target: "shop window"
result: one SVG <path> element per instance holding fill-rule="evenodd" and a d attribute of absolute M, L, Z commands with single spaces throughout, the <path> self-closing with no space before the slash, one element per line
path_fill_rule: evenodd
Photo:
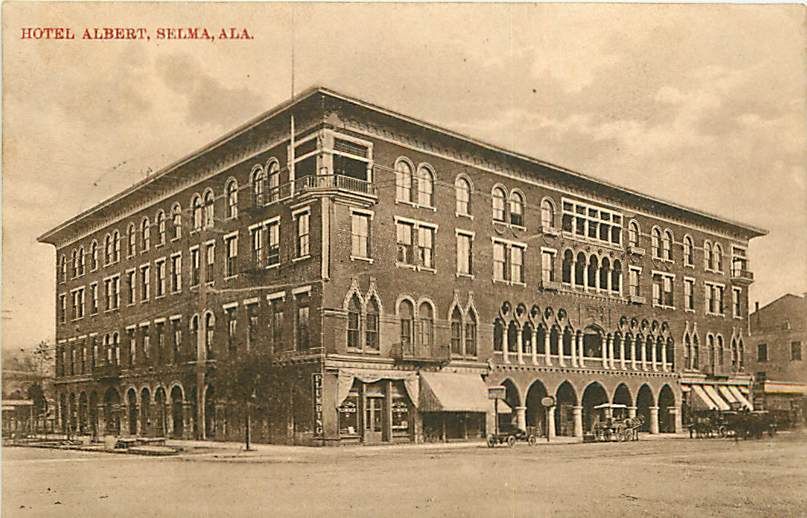
<path fill-rule="evenodd" d="M 359 399 L 358 392 L 354 389 L 349 393 L 347 398 L 341 404 L 338 411 L 338 423 L 340 436 L 349 436 L 358 435 L 359 431 L 359 422 L 358 405 Z"/>
<path fill-rule="evenodd" d="M 391 386 L 391 395 L 392 403 L 391 407 L 392 415 L 392 421 L 391 426 L 393 434 L 407 434 L 410 426 L 409 411 L 410 406 L 408 398 L 405 392 L 401 387 L 401 382 L 394 382 Z"/>

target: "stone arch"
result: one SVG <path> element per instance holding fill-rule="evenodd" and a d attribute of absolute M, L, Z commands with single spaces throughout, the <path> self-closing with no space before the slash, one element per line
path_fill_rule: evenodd
<path fill-rule="evenodd" d="M 636 403 L 637 411 L 637 416 L 641 415 L 645 418 L 640 431 L 646 432 L 650 430 L 650 423 L 651 415 L 650 408 L 655 406 L 655 402 L 652 390 L 647 383 L 641 385 L 637 393 Z"/>
<path fill-rule="evenodd" d="M 78 431 L 78 415 L 77 400 L 75 392 L 70 392 L 68 398 L 68 410 L 69 414 L 70 430 L 74 432 Z"/>
<path fill-rule="evenodd" d="M 583 428 L 584 432 L 591 431 L 597 417 L 594 407 L 601 404 L 610 402 L 609 397 L 607 392 L 601 383 L 597 381 L 593 381 L 583 390 L 582 403 L 582 412 Z"/>
<path fill-rule="evenodd" d="M 205 388 L 204 398 L 205 432 L 205 437 L 209 439 L 215 439 L 217 432 L 216 425 L 217 421 L 216 410 L 216 397 L 215 388 L 212 384 L 208 384 Z"/>
<path fill-rule="evenodd" d="M 570 381 L 564 380 L 558 387 L 555 393 L 556 402 L 555 411 L 556 436 L 574 436 L 575 432 L 574 427 L 574 408 L 578 403 L 577 393 L 574 387 Z"/>
<path fill-rule="evenodd" d="M 604 330 L 598 326 L 593 324 L 586 327 L 582 332 L 583 342 L 584 358 L 601 358 L 602 356 L 604 344 Z"/>
<path fill-rule="evenodd" d="M 138 432 L 138 393 L 134 387 L 130 387 L 126 393 L 127 414 L 129 428 L 128 433 L 135 436 Z"/>
<path fill-rule="evenodd" d="M 107 433 L 116 434 L 120 433 L 120 395 L 114 387 L 109 387 L 105 393 L 104 400 L 104 415 Z"/>
<path fill-rule="evenodd" d="M 147 436 L 151 434 L 152 427 L 151 412 L 151 394 L 150 389 L 145 385 L 140 391 L 140 425 L 141 435 Z"/>
<path fill-rule="evenodd" d="M 167 429 L 166 409 L 167 403 L 167 395 L 164 386 L 159 385 L 154 392 L 154 403 L 155 407 L 154 418 L 154 426 L 153 426 L 155 434 L 160 437 L 165 437 Z"/>
<path fill-rule="evenodd" d="M 88 430 L 88 397 L 86 391 L 81 391 L 78 400 L 78 418 L 79 430 L 81 434 L 86 434 Z"/>
<path fill-rule="evenodd" d="M 170 432 L 174 438 L 182 438 L 184 434 L 184 404 L 185 406 L 184 392 L 181 384 L 175 382 L 171 387 L 169 395 L 169 398 L 171 406 L 172 426 Z"/>
<path fill-rule="evenodd" d="M 357 278 L 353 278 L 350 286 L 345 295 L 343 302 L 343 309 L 345 310 L 349 309 L 350 301 L 353 297 L 357 298 L 361 307 L 364 307 L 365 303 L 365 300 L 361 293 L 359 289 Z"/>
<path fill-rule="evenodd" d="M 627 407 L 633 406 L 633 400 L 632 395 L 630 389 L 626 383 L 620 383 L 616 388 L 614 392 L 612 400 L 614 404 L 623 404 Z"/>
<path fill-rule="evenodd" d="M 521 393 L 515 381 L 510 378 L 507 378 L 500 384 L 506 388 L 506 393 L 505 400 L 510 407 L 514 409 L 517 407 L 523 406 L 523 401 Z"/>
<path fill-rule="evenodd" d="M 675 423 L 676 401 L 675 396 L 671 388 L 668 384 L 664 384 L 659 392 L 658 399 L 658 405 L 659 433 L 675 433 Z"/>
<path fill-rule="evenodd" d="M 542 405 L 541 400 L 548 395 L 547 389 L 543 382 L 539 379 L 535 379 L 528 388 L 525 402 L 526 410 L 526 423 L 528 427 L 533 427 L 537 430 L 540 430 L 539 434 L 545 436 L 547 432 L 546 425 L 546 408 Z"/>
<path fill-rule="evenodd" d="M 575 340 L 575 335 L 574 331 L 571 327 L 567 325 L 563 330 L 562 341 L 563 353 L 567 358 L 571 356 L 572 350 L 575 346 L 574 342 Z"/>

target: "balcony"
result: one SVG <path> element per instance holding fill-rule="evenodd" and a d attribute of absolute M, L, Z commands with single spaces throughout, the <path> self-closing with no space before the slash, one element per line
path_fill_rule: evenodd
<path fill-rule="evenodd" d="M 450 356 L 450 351 L 448 346 L 434 344 L 430 346 L 410 343 L 398 343 L 393 345 L 390 354 L 393 359 L 399 362 L 438 363 L 448 363 Z"/>
<path fill-rule="evenodd" d="M 119 365 L 113 364 L 104 365 L 98 366 L 94 369 L 94 374 L 95 378 L 102 380 L 106 379 L 110 380 L 119 378 L 121 369 Z"/>
<path fill-rule="evenodd" d="M 753 272 L 743 269 L 731 269 L 731 280 L 737 282 L 746 284 L 750 284 L 754 282 L 754 277 Z"/>
<path fill-rule="evenodd" d="M 632 255 L 639 256 L 644 256 L 646 252 L 644 248 L 636 246 L 630 246 L 630 244 L 627 248 L 627 252 Z"/>
<path fill-rule="evenodd" d="M 549 281 L 541 280 L 539 284 L 539 289 L 545 291 L 559 291 L 561 287 L 561 283 L 557 281 Z"/>
<path fill-rule="evenodd" d="M 629 303 L 634 304 L 640 305 L 646 303 L 646 297 L 638 295 L 632 295 L 629 295 L 628 300 Z"/>
<path fill-rule="evenodd" d="M 544 236 L 551 237 L 556 237 L 560 235 L 560 231 L 558 228 L 549 226 L 542 226 L 541 231 Z"/>
<path fill-rule="evenodd" d="M 294 186 L 294 194 L 303 194 L 311 192 L 334 191 L 348 192 L 361 195 L 376 197 L 377 193 L 375 186 L 371 183 L 357 178 L 343 175 L 309 175 L 296 180 Z"/>

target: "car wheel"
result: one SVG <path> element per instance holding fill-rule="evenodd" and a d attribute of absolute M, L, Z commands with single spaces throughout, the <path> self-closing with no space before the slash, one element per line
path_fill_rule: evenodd
<path fill-rule="evenodd" d="M 489 448 L 491 448 L 495 447 L 496 443 L 496 439 L 493 435 L 489 435 L 487 438 L 487 444 Z"/>
<path fill-rule="evenodd" d="M 507 445 L 511 448 L 513 448 L 514 447 L 516 443 L 516 439 L 514 436 L 510 435 L 507 439 Z"/>

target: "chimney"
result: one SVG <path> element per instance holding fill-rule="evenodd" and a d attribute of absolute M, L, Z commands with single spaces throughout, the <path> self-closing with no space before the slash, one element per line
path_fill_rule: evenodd
<path fill-rule="evenodd" d="M 759 301 L 756 301 L 755 304 L 755 312 L 758 312 L 759 310 Z"/>

